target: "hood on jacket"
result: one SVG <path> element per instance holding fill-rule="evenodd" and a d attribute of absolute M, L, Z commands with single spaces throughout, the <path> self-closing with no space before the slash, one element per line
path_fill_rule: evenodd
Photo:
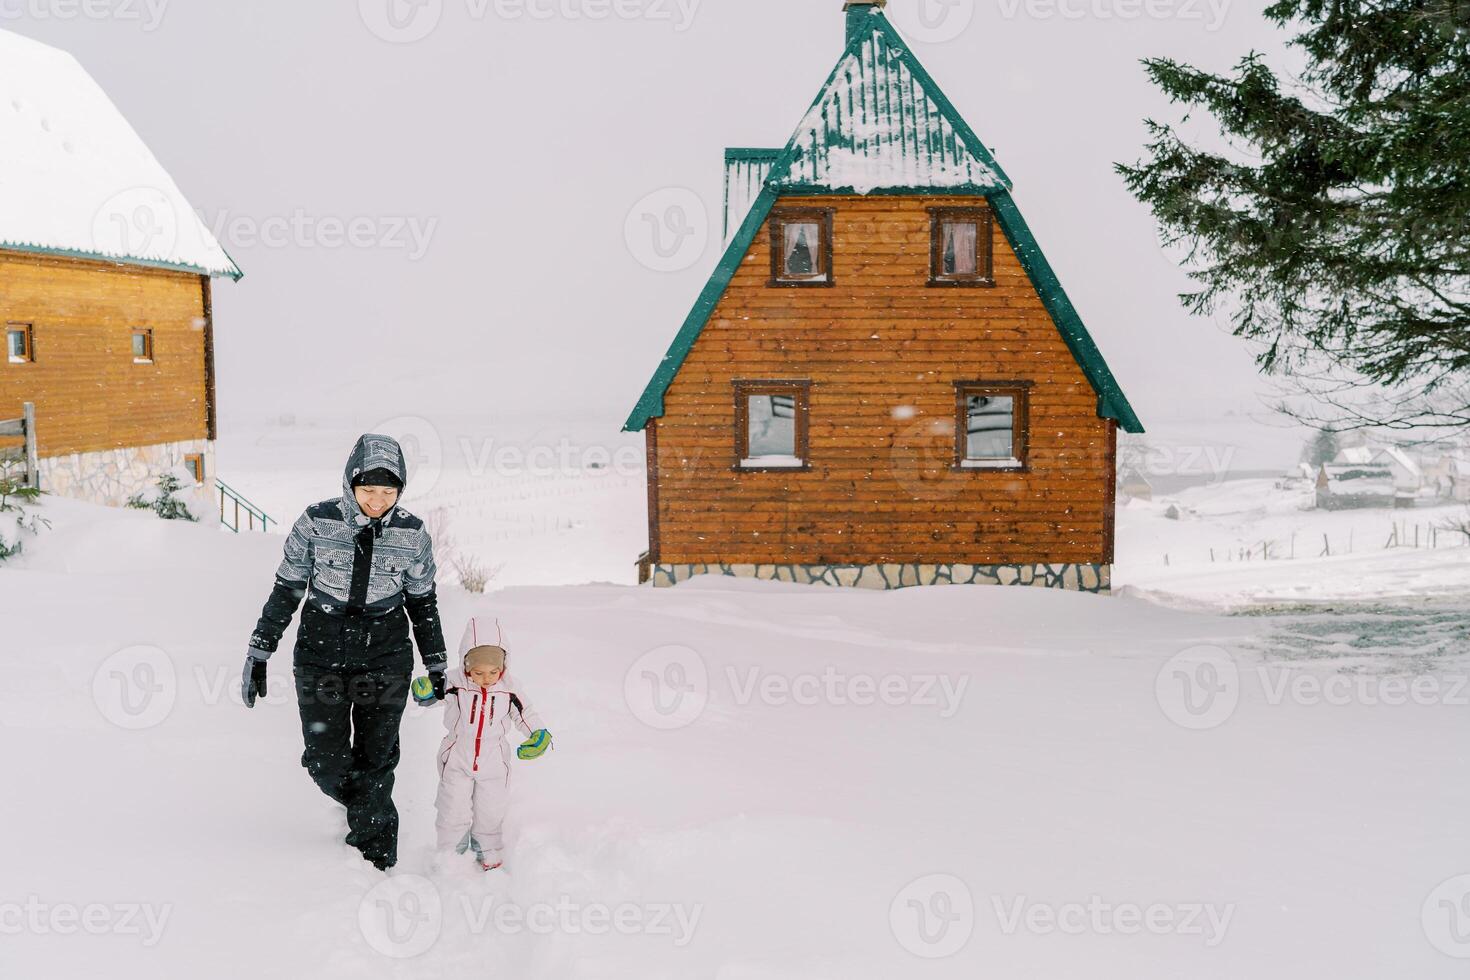
<path fill-rule="evenodd" d="M 342 487 L 343 511 L 348 523 L 360 526 L 368 524 L 370 520 L 358 506 L 352 486 L 352 480 L 361 473 L 377 469 L 384 469 L 395 474 L 406 487 L 408 475 L 405 455 L 397 440 L 389 436 L 378 434 L 364 434 L 358 439 L 345 466 Z M 386 522 L 397 508 L 396 504 L 381 519 Z M 399 492 L 398 501 L 402 501 L 403 491 Z"/>
<path fill-rule="evenodd" d="M 458 665 L 463 671 L 465 658 L 471 650 L 481 646 L 496 646 L 508 649 L 505 635 L 497 618 L 480 616 L 471 618 L 467 624 L 458 652 Z"/>

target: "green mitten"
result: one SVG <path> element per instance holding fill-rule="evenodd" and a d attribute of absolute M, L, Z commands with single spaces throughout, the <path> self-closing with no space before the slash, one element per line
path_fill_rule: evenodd
<path fill-rule="evenodd" d="M 522 760 L 531 760 L 539 757 L 551 747 L 552 741 L 550 733 L 543 728 L 533 733 L 529 739 L 517 748 L 517 757 Z"/>

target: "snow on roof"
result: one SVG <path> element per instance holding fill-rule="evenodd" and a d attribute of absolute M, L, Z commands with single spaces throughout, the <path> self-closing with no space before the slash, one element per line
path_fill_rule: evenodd
<path fill-rule="evenodd" d="M 70 54 L 0 29 L 0 248 L 119 261 L 241 278 L 242 273 L 205 226 L 166 171 L 100 87 Z"/>
<path fill-rule="evenodd" d="M 1327 479 L 1325 488 L 1329 493 L 1344 495 L 1395 495 L 1396 488 L 1392 473 L 1387 465 L 1378 463 L 1358 464 L 1325 464 L 1323 471 Z"/>
<path fill-rule="evenodd" d="M 865 32 L 860 43 L 851 43 L 821 94 L 799 125 L 789 145 L 794 156 L 783 184 L 867 194 L 879 189 L 904 188 L 983 190 L 1005 188 L 1009 182 L 940 90 L 879 15 L 874 17 L 872 29 Z"/>
<path fill-rule="evenodd" d="M 1397 447 L 1383 447 L 1373 457 L 1374 461 L 1396 464 L 1409 474 L 1415 476 L 1421 475 L 1421 469 L 1418 463 L 1403 450 Z"/>
<path fill-rule="evenodd" d="M 759 194 L 776 160 L 784 152 L 780 149 L 745 149 L 731 148 L 726 150 L 725 196 L 725 221 L 724 242 L 726 246 L 732 241 Z"/>
<path fill-rule="evenodd" d="M 1333 462 L 1340 464 L 1365 464 L 1374 460 L 1374 451 L 1367 447 L 1353 447 L 1340 450 Z"/>

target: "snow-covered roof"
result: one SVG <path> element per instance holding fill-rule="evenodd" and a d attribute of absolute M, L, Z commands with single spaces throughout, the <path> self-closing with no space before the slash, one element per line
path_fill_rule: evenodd
<path fill-rule="evenodd" d="M 242 273 L 199 218 L 175 183 L 102 89 L 70 54 L 0 29 L 0 248 L 134 263 L 239 278 Z"/>
<path fill-rule="evenodd" d="M 727 246 L 734 237 L 758 196 L 776 160 L 784 152 L 780 149 L 750 149 L 732 148 L 726 150 L 725 193 L 725 219 L 724 242 Z"/>
<path fill-rule="evenodd" d="M 1375 454 L 1374 450 L 1367 447 L 1353 447 L 1340 450 L 1333 462 L 1339 464 L 1364 464 L 1372 462 Z"/>
<path fill-rule="evenodd" d="M 867 194 L 884 189 L 925 190 L 948 189 L 972 193 L 1009 188 L 1009 181 L 997 163 L 895 32 L 887 28 L 878 6 L 873 8 L 869 28 L 855 28 L 856 35 L 788 144 L 790 168 L 782 177 L 783 186 Z"/>
<path fill-rule="evenodd" d="M 1398 466 L 1410 475 L 1417 476 L 1421 475 L 1421 469 L 1418 463 L 1403 450 L 1397 447 L 1382 447 L 1373 457 L 1374 461 L 1387 463 Z"/>
<path fill-rule="evenodd" d="M 841 196 L 849 194 L 948 195 L 983 197 L 1066 344 L 1098 396 L 1098 416 L 1117 420 L 1123 432 L 1143 433 L 1143 427 L 1010 195 L 1011 180 L 876 5 L 853 1 L 848 12 L 848 41 L 837 63 L 791 139 L 773 158 L 767 151 L 727 151 L 727 241 L 723 255 L 624 425 L 626 431 L 640 431 L 664 412 L 664 396 L 778 200 L 784 195 Z M 731 153 L 752 155 L 738 171 L 731 168 Z"/>
<path fill-rule="evenodd" d="M 1395 495 L 1396 487 L 1392 473 L 1387 465 L 1378 463 L 1348 464 L 1327 464 L 1322 468 L 1326 478 L 1326 491 L 1335 495 Z"/>

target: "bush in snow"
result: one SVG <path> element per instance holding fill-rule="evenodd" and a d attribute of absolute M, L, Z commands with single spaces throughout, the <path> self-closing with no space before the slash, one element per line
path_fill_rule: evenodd
<path fill-rule="evenodd" d="M 28 510 L 37 503 L 41 494 L 40 490 L 24 485 L 13 476 L 7 467 L 0 470 L 0 563 L 21 553 L 25 538 L 37 533 L 44 527 L 50 527 L 49 522 Z"/>
<path fill-rule="evenodd" d="M 489 583 L 495 579 L 504 565 L 488 566 L 479 559 L 461 552 L 452 531 L 452 522 L 446 509 L 441 507 L 432 511 L 424 518 L 426 527 L 434 544 L 435 553 L 439 564 L 453 569 L 462 587 L 472 594 L 483 594 Z"/>
<path fill-rule="evenodd" d="M 191 513 L 186 502 L 176 496 L 184 489 L 185 482 L 177 472 L 166 472 L 158 478 L 154 487 L 135 495 L 126 502 L 130 509 L 151 510 L 163 520 L 182 520 L 196 523 L 199 519 Z"/>
<path fill-rule="evenodd" d="M 451 562 L 462 587 L 467 591 L 476 594 L 483 594 L 489 583 L 497 577 L 503 566 L 489 567 L 479 560 L 472 557 L 457 557 Z"/>

